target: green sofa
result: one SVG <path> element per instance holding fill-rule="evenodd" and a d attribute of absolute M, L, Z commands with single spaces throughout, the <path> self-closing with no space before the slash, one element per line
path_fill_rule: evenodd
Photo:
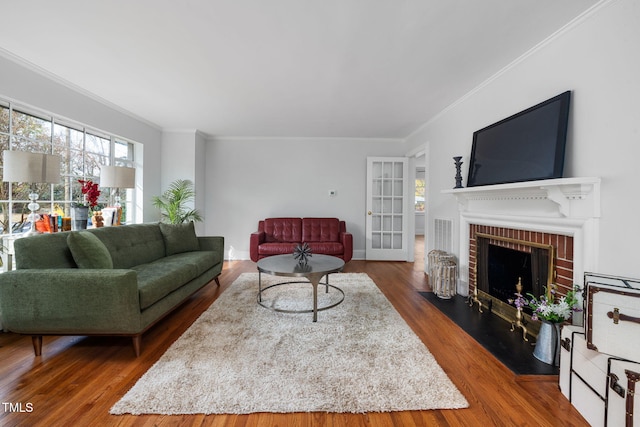
<path fill-rule="evenodd" d="M 36 356 L 42 353 L 42 335 L 119 335 L 132 337 L 136 357 L 140 354 L 142 334 L 198 290 L 214 279 L 219 287 L 218 277 L 223 266 L 224 238 L 219 236 L 196 237 L 193 223 L 177 225 L 150 223 L 39 235 L 15 240 L 16 270 L 0 274 L 0 304 L 3 328 L 12 332 L 31 335 Z"/>

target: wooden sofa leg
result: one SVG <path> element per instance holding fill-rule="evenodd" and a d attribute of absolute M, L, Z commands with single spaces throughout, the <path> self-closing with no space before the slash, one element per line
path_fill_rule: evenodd
<path fill-rule="evenodd" d="M 32 336 L 32 342 L 34 350 L 35 356 L 41 356 L 42 350 L 43 337 L 41 335 L 39 336 Z"/>
<path fill-rule="evenodd" d="M 132 337 L 133 346 L 136 357 L 139 357 L 141 353 L 141 341 L 142 335 L 137 335 Z"/>

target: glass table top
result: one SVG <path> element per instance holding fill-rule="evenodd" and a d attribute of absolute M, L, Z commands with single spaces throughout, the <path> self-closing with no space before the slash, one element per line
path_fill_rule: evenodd
<path fill-rule="evenodd" d="M 303 277 L 315 273 L 322 273 L 326 274 L 341 271 L 345 264 L 343 260 L 337 257 L 319 254 L 315 254 L 308 258 L 307 263 L 300 265 L 297 259 L 294 258 L 293 254 L 286 254 L 267 257 L 258 261 L 257 266 L 258 270 L 264 273 L 281 276 Z"/>

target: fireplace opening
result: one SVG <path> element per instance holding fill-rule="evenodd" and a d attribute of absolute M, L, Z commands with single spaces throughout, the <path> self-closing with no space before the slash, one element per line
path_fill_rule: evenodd
<path fill-rule="evenodd" d="M 507 304 L 509 299 L 513 299 L 516 291 L 516 284 L 520 281 L 523 287 L 522 294 L 526 296 L 529 292 L 537 297 L 543 294 L 546 286 L 550 283 L 553 272 L 553 246 L 538 244 L 518 240 L 477 234 L 477 284 L 478 290 L 490 295 L 494 298 Z M 531 313 L 529 308 L 523 311 Z"/>
<path fill-rule="evenodd" d="M 531 261 L 531 254 L 491 244 L 488 244 L 488 293 L 493 296 L 505 302 L 514 297 L 515 285 L 520 281 L 523 287 L 523 295 L 534 292 L 532 285 L 534 281 L 532 276 Z"/>

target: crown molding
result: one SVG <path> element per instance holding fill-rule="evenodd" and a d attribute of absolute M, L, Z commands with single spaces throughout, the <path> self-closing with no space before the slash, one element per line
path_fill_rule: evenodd
<path fill-rule="evenodd" d="M 162 129 L 158 124 L 154 123 L 143 117 L 137 115 L 128 110 L 73 83 L 13 53 L 1 47 L 0 48 L 0 56 L 12 62 L 53 82 L 92 100 L 104 106 L 134 119 L 157 130 L 161 131 Z"/>
<path fill-rule="evenodd" d="M 565 34 L 571 31 L 581 25 L 604 8 L 620 0 L 601 0 L 559 29 L 504 67 L 487 79 L 432 117 L 406 137 L 407 140 L 416 135 L 427 127 L 489 85 L 506 73 Z"/>

